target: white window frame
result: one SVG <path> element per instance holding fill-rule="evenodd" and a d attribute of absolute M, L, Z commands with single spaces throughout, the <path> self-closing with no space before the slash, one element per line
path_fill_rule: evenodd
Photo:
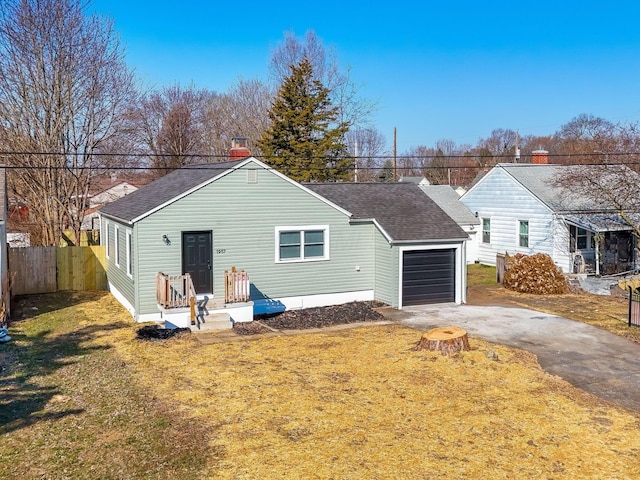
<path fill-rule="evenodd" d="M 482 221 L 481 228 L 482 237 L 481 238 L 481 243 L 486 244 L 491 244 L 491 218 L 489 217 L 484 217 L 480 220 Z M 489 229 L 487 230 L 484 229 L 485 224 L 485 220 L 489 222 Z M 488 241 L 485 241 L 485 232 L 488 236 Z"/>
<path fill-rule="evenodd" d="M 119 229 L 118 225 L 115 225 L 114 232 L 114 252 L 115 264 L 118 268 L 120 265 L 120 261 L 119 240 Z"/>
<path fill-rule="evenodd" d="M 127 275 L 131 278 L 133 278 L 133 269 L 132 246 L 133 239 L 132 236 L 132 230 L 127 229 L 125 234 L 126 242 L 126 261 Z"/>
<path fill-rule="evenodd" d="M 517 247 L 522 248 L 529 248 L 530 230 L 530 224 L 529 220 L 518 220 L 517 225 L 517 238 L 516 243 Z M 521 245 L 521 240 L 523 236 L 521 232 L 521 227 L 525 222 L 527 225 L 527 231 L 526 235 L 527 243 L 526 245 Z"/>
<path fill-rule="evenodd" d="M 330 259 L 330 250 L 329 246 L 330 242 L 330 232 L 329 225 L 306 225 L 302 226 L 275 226 L 275 255 L 274 253 L 275 263 L 293 263 L 308 262 L 325 261 Z M 300 253 L 300 257 L 283 259 L 280 258 L 280 234 L 283 232 L 300 232 L 301 240 Z M 323 256 L 304 258 L 304 231 L 323 231 Z"/>
<path fill-rule="evenodd" d="M 109 259 L 111 255 L 110 256 L 111 251 L 110 246 L 110 223 L 107 221 L 105 221 L 105 226 L 106 236 L 105 234 L 106 239 L 105 244 L 105 250 L 106 258 Z"/>

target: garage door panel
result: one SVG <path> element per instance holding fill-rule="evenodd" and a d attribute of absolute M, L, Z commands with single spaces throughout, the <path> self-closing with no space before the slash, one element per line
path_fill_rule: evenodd
<path fill-rule="evenodd" d="M 430 250 L 404 251 L 403 256 L 403 290 L 402 294 L 403 300 L 403 305 L 416 305 L 432 303 L 443 303 L 455 301 L 455 249 L 435 249 Z"/>

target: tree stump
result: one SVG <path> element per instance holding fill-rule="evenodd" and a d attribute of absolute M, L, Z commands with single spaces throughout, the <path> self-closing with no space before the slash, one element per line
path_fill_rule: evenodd
<path fill-rule="evenodd" d="M 444 355 L 451 356 L 462 350 L 466 351 L 470 350 L 467 334 L 465 330 L 458 327 L 441 327 L 432 329 L 423 334 L 418 344 L 416 345 L 415 350 L 422 350 L 439 351 Z"/>

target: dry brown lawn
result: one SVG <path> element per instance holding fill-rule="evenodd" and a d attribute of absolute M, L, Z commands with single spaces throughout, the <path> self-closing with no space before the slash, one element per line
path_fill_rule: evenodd
<path fill-rule="evenodd" d="M 372 326 L 327 333 L 252 339 L 248 341 L 203 345 L 194 335 L 157 342 L 136 340 L 134 326 L 110 295 L 77 296 L 73 306 L 34 313 L 13 325 L 16 342 L 4 352 L 0 389 L 0 478 L 353 479 L 522 479 L 640 479 L 640 417 L 583 392 L 542 371 L 531 354 L 470 338 L 472 350 L 453 358 L 414 349 L 421 332 L 396 325 Z M 21 401 L 32 401 L 30 410 Z"/>

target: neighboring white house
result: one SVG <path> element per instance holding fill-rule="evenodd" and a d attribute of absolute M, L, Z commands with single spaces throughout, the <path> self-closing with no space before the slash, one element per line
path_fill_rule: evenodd
<path fill-rule="evenodd" d="M 430 183 L 426 177 L 422 176 L 403 176 L 405 177 L 400 177 L 399 181 L 402 182 L 409 183 L 413 183 L 420 186 L 429 185 L 430 185 Z"/>
<path fill-rule="evenodd" d="M 127 195 L 139 189 L 137 187 L 125 181 L 123 181 L 97 193 L 89 198 L 89 207 L 85 212 L 81 228 L 84 230 L 99 230 L 100 226 L 99 211 L 102 206 Z"/>
<path fill-rule="evenodd" d="M 597 205 L 574 195 L 554 182 L 573 166 L 544 164 L 498 164 L 475 183 L 459 200 L 480 219 L 480 231 L 477 237 L 477 261 L 490 265 L 495 265 L 497 253 L 522 254 L 544 253 L 549 255 L 564 272 L 580 273 L 595 267 L 596 249 L 596 234 L 601 234 L 602 240 L 598 249 L 602 274 L 634 269 L 636 265 L 635 250 L 635 240 L 630 226 L 622 220 L 615 210 L 602 204 Z"/>
<path fill-rule="evenodd" d="M 478 261 L 478 235 L 480 220 L 460 201 L 460 197 L 455 189 L 448 185 L 419 185 L 419 188 L 424 192 L 469 235 L 469 239 L 466 243 L 466 259 L 467 263 L 473 263 Z"/>
<path fill-rule="evenodd" d="M 27 247 L 31 246 L 30 241 L 30 233 L 14 232 L 9 232 L 5 235 L 7 235 L 7 242 L 10 248 Z"/>

